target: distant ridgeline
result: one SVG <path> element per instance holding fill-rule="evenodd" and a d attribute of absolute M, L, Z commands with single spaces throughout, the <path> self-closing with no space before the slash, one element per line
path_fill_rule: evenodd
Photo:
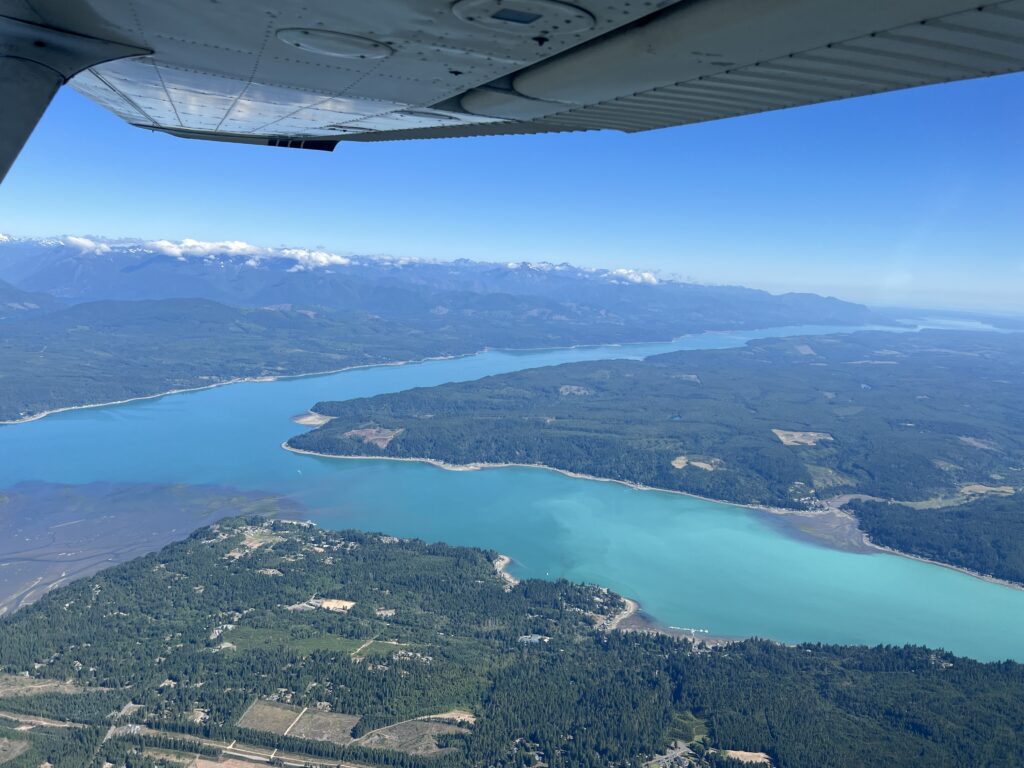
<path fill-rule="evenodd" d="M 328 371 L 353 366 L 471 353 L 486 348 L 529 348 L 669 339 L 687 333 L 798 324 L 860 325 L 877 318 L 864 306 L 808 294 L 774 295 L 744 288 L 685 284 L 627 270 L 590 270 L 551 264 L 438 263 L 345 257 L 321 251 L 258 248 L 242 243 L 108 243 L 72 238 L 46 241 L 8 239 L 0 244 L 0 420 L 15 420 L 57 408 L 120 400 L 245 378 Z"/>
<path fill-rule="evenodd" d="M 455 464 L 490 463 L 536 464 L 734 502 L 801 509 L 820 507 L 826 500 L 856 494 L 850 506 L 874 542 L 1009 579 L 1024 581 L 1024 334 L 924 331 L 917 333 L 860 332 L 855 334 L 754 341 L 739 349 L 679 352 L 633 361 L 586 362 L 524 371 L 467 382 L 343 402 L 318 403 L 314 410 L 334 419 L 317 430 L 291 438 L 292 447 L 328 454 L 427 458 Z"/>
<path fill-rule="evenodd" d="M 733 765 L 726 750 L 757 752 L 786 768 L 844 768 L 851 765 L 1018 766 L 1024 715 L 1024 667 L 1014 663 L 983 664 L 919 648 L 786 647 L 759 640 L 695 652 L 689 643 L 655 635 L 607 632 L 595 628 L 624 607 L 621 598 L 596 587 L 530 580 L 511 587 L 496 575 L 490 552 L 354 532 L 327 532 L 305 524 L 236 518 L 199 530 L 187 540 L 56 590 L 0 622 L 0 759 L 17 768 L 50 763 L 56 768 L 114 765 L 153 766 L 159 754 L 173 758 L 230 755 L 316 766 L 338 760 L 417 768 L 552 766 L 558 768 L 634 765 L 671 747 L 698 766 Z"/>

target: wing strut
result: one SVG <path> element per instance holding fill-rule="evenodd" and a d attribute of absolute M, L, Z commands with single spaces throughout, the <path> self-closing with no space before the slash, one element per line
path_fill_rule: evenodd
<path fill-rule="evenodd" d="M 5 17 L 0 17 L 0 133 L 0 182 L 4 178 L 59 87 L 84 69 L 103 62 L 127 57 L 149 54 L 147 50 L 128 45 L 70 33 Z"/>

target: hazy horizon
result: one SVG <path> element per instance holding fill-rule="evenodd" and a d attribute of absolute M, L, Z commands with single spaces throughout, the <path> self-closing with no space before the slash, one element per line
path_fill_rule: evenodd
<path fill-rule="evenodd" d="M 841 287 L 835 291 L 795 285 L 791 287 L 781 284 L 759 284 L 753 281 L 701 279 L 691 275 L 679 274 L 637 263 L 623 263 L 612 266 L 592 266 L 566 259 L 557 262 L 524 259 L 507 262 L 481 256 L 421 257 L 411 254 L 367 253 L 344 249 L 330 250 L 321 244 L 295 243 L 254 243 L 238 238 L 213 241 L 200 241 L 190 237 L 176 242 L 161 237 L 148 238 L 125 235 L 111 235 L 92 233 L 30 234 L 0 230 L 0 244 L 7 238 L 39 241 L 59 240 L 72 247 L 77 247 L 82 255 L 105 253 L 107 246 L 145 246 L 183 259 L 200 258 L 208 254 L 243 255 L 250 253 L 288 252 L 340 259 L 363 259 L 396 262 L 441 263 L 465 260 L 486 264 L 507 265 L 514 263 L 526 265 L 550 264 L 556 266 L 564 264 L 580 270 L 601 270 L 639 275 L 652 275 L 661 281 L 674 281 L 709 286 L 734 286 L 764 290 L 775 295 L 787 293 L 813 293 L 818 295 L 866 305 L 876 309 L 951 312 L 1014 317 L 1024 316 L 1024 310 L 1017 303 L 1011 307 L 977 306 L 906 301 L 879 302 L 857 297 L 855 289 Z M 316 263 L 313 267 L 328 267 L 329 263 Z"/>
<path fill-rule="evenodd" d="M 446 260 L 565 262 L 600 268 L 642 268 L 699 282 L 818 293 L 876 305 L 905 305 L 993 312 L 1018 310 L 1024 291 L 1024 157 L 1018 142 L 1024 131 L 1024 73 L 934 86 L 637 134 L 606 132 L 340 145 L 334 154 L 185 140 L 132 127 L 68 88 L 60 93 L 0 190 L 0 232 L 37 236 L 61 232 L 127 233 L 142 239 L 243 240 L 260 243 L 317 244 L 331 251 Z"/>

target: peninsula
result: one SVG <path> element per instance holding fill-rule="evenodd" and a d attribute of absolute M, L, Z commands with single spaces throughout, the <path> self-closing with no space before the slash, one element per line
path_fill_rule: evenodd
<path fill-rule="evenodd" d="M 1017 511 L 1024 486 L 1024 417 L 1016 387 L 1024 350 L 1024 334 L 924 331 L 917 333 L 870 332 L 756 341 L 737 349 L 675 352 L 638 361 L 605 361 L 567 364 L 357 400 L 317 403 L 312 410 L 331 421 L 287 441 L 290 448 L 327 455 L 422 459 L 450 466 L 529 465 L 789 513 L 833 531 L 828 536 L 854 548 L 864 532 L 875 544 L 1009 581 L 1024 582 L 1024 519 Z"/>

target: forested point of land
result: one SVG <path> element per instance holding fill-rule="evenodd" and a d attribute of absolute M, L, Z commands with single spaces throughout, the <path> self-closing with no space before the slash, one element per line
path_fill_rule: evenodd
<path fill-rule="evenodd" d="M 633 766 L 677 743 L 690 743 L 692 765 L 729 765 L 720 749 L 765 752 L 779 768 L 844 768 L 857 765 L 1019 766 L 1020 733 L 1024 723 L 1024 667 L 1013 662 L 984 664 L 917 647 L 784 646 L 756 639 L 708 649 L 661 635 L 601 631 L 598 626 L 624 606 L 621 598 L 598 587 L 530 579 L 512 587 L 497 576 L 492 561 L 497 553 L 352 531 L 330 532 L 302 523 L 236 517 L 196 531 L 189 539 L 51 592 L 0 623 L 0 737 L 29 744 L 6 765 L 27 768 L 48 760 L 55 768 L 157 764 L 157 754 L 219 754 L 229 742 L 244 750 L 280 750 L 310 763 L 342 759 L 369 765 L 450 768 L 458 766 Z M 434 725 L 423 750 L 381 749 L 365 736 L 432 716 L 462 719 L 444 728 Z M 335 730 L 283 734 L 310 711 Z M 30 716 L 74 723 L 73 727 L 40 726 L 16 731 L 19 719 Z"/>
<path fill-rule="evenodd" d="M 562 265 L 549 269 L 462 261 L 448 264 L 362 259 L 308 269 L 287 258 L 261 261 L 226 253 L 199 259 L 176 259 L 142 244 L 109 243 L 99 259 L 59 240 L 16 240 L 0 244 L 0 421 L 19 420 L 59 408 L 112 402 L 248 378 L 317 373 L 349 367 L 472 353 L 489 348 L 534 348 L 663 340 L 709 330 L 752 329 L 799 323 L 857 325 L 880 319 L 864 306 L 809 294 L 776 295 L 744 288 L 676 283 L 636 284 L 612 274 Z"/>
<path fill-rule="evenodd" d="M 797 509 L 820 508 L 828 501 L 857 495 L 863 503 L 849 506 L 876 543 L 1010 579 L 1024 582 L 1024 403 L 1019 395 L 1024 368 L 1024 334 L 926 330 L 916 333 L 874 332 L 759 340 L 737 349 L 674 352 L 640 361 L 602 361 L 566 364 L 363 399 L 315 404 L 314 411 L 334 418 L 324 426 L 289 440 L 291 447 L 327 454 L 427 458 L 454 464 L 491 463 L 537 464 L 732 502 Z M 390 440 L 368 440 L 366 429 L 384 430 Z"/>

